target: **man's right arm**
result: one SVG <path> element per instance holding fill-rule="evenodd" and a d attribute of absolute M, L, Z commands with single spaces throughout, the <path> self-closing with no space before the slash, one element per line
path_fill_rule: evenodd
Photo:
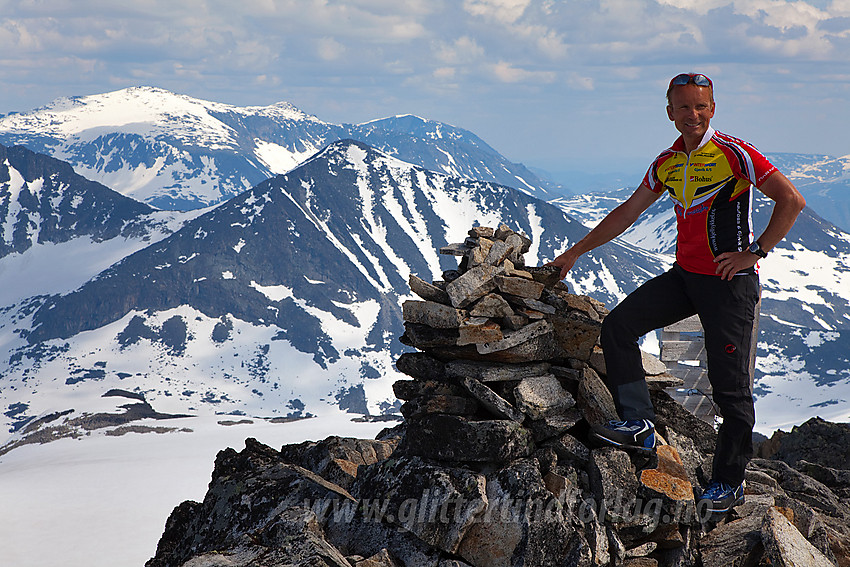
<path fill-rule="evenodd" d="M 581 255 L 599 246 L 608 242 L 621 234 L 634 223 L 641 214 L 660 196 L 641 184 L 636 190 L 631 197 L 610 212 L 583 238 L 547 265 L 557 266 L 561 268 L 560 277 L 562 280 Z"/>

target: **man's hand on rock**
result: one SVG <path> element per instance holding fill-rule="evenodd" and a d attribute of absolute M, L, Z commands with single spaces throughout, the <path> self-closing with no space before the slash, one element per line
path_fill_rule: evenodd
<path fill-rule="evenodd" d="M 559 276 L 562 281 L 566 276 L 566 275 L 575 263 L 578 257 L 571 249 L 569 249 L 557 257 L 552 261 L 544 265 L 547 266 L 555 266 L 560 268 L 560 272 Z"/>

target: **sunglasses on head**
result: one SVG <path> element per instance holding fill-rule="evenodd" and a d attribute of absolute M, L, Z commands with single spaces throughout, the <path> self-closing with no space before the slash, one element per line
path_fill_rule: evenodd
<path fill-rule="evenodd" d="M 712 81 L 704 74 L 692 73 L 683 73 L 674 77 L 670 82 L 669 89 L 674 86 L 685 85 L 691 83 L 701 87 L 713 87 Z"/>

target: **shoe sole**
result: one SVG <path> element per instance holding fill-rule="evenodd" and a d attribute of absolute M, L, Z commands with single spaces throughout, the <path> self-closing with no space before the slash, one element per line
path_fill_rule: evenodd
<path fill-rule="evenodd" d="M 590 436 L 594 439 L 615 447 L 627 450 L 632 450 L 644 454 L 651 455 L 656 453 L 656 447 L 648 448 L 640 446 L 620 443 L 607 438 L 600 435 L 594 431 L 591 431 Z"/>

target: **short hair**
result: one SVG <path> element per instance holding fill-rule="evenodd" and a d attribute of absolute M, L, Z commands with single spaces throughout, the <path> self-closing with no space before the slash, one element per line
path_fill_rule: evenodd
<path fill-rule="evenodd" d="M 666 97 L 668 104 L 670 104 L 670 97 L 674 86 L 683 86 L 689 84 L 693 84 L 700 87 L 709 89 L 711 102 L 714 103 L 713 92 L 713 81 L 707 76 L 700 73 L 682 73 L 672 78 L 668 86 Z"/>

